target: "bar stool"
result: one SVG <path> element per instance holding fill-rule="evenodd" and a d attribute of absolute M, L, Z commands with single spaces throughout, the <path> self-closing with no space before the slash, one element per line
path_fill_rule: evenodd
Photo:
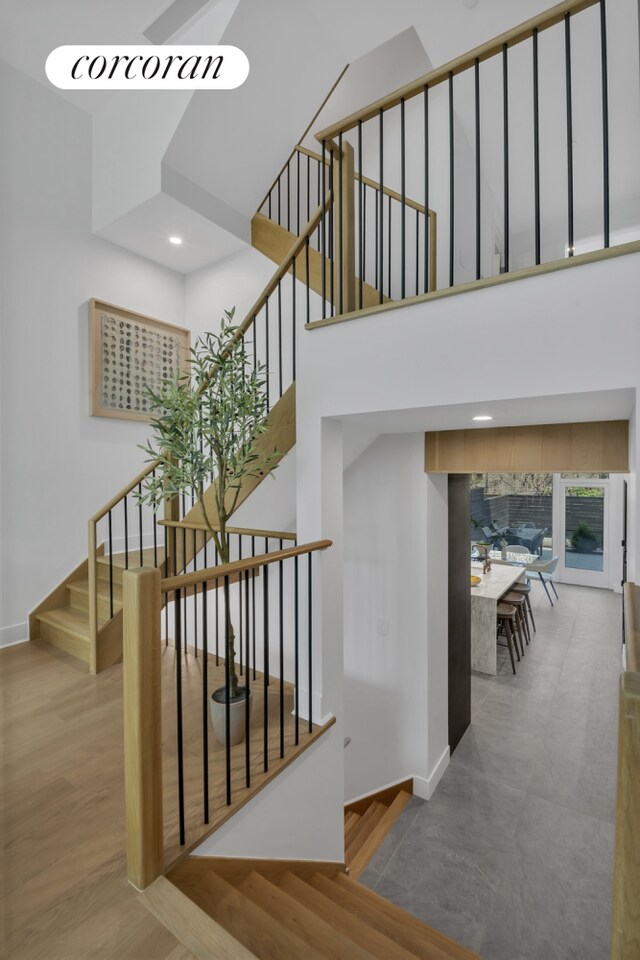
<path fill-rule="evenodd" d="M 530 582 L 519 581 L 514 584 L 511 589 L 514 592 L 522 594 L 525 598 L 525 605 L 524 612 L 527 619 L 530 617 L 534 632 L 536 632 L 536 627 L 530 599 L 531 590 L 531 586 Z"/>
<path fill-rule="evenodd" d="M 497 606 L 497 622 L 498 630 L 503 627 L 507 639 L 507 643 L 513 672 L 515 676 L 516 670 L 514 656 L 514 632 L 513 627 L 516 615 L 516 610 L 514 606 L 499 602 Z M 520 660 L 520 655 L 515 644 L 515 649 L 518 660 Z"/>
<path fill-rule="evenodd" d="M 525 600 L 523 595 L 510 590 L 500 598 L 501 602 L 514 606 L 516 614 L 515 616 L 516 636 L 520 643 L 521 654 L 524 656 L 524 642 L 529 643 L 529 636 L 525 624 L 523 610 L 525 606 Z"/>

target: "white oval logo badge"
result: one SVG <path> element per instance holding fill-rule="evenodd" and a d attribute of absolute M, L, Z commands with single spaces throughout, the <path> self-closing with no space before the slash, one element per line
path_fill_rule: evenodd
<path fill-rule="evenodd" d="M 54 49 L 46 60 L 46 74 L 51 83 L 60 89 L 234 89 L 243 84 L 249 73 L 249 61 L 244 52 L 237 47 L 228 45 L 143 46 L 127 45 L 65 45 Z"/>

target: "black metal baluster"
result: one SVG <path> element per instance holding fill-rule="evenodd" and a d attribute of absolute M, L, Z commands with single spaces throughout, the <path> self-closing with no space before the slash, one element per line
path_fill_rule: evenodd
<path fill-rule="evenodd" d="M 268 770 L 268 697 L 269 675 L 269 602 L 268 577 L 269 567 L 266 563 L 263 569 L 263 669 L 263 729 L 264 738 L 263 743 L 264 755 L 263 768 L 266 773 Z"/>
<path fill-rule="evenodd" d="M 534 212 L 535 234 L 535 262 L 537 266 L 541 261 L 541 230 L 540 207 L 540 151 L 539 128 L 539 68 L 538 45 L 538 29 L 534 28 L 532 37 L 533 41 L 533 115 L 534 137 Z"/>
<path fill-rule="evenodd" d="M 215 636 L 216 666 L 219 666 L 219 592 L 220 584 L 218 579 L 215 580 L 215 620 L 216 624 L 215 631 Z M 219 554 L 217 548 L 214 548 L 214 565 L 219 566 Z"/>
<path fill-rule="evenodd" d="M 322 319 L 326 318 L 326 236 L 325 209 L 324 204 L 326 196 L 326 166 L 325 159 L 326 143 L 323 139 L 322 144 L 322 164 L 321 168 L 322 190 L 322 208 L 321 223 L 322 227 L 321 238 L 322 285 Z"/>
<path fill-rule="evenodd" d="M 202 729 L 203 751 L 203 801 L 204 823 L 209 824 L 209 778 L 208 755 L 209 706 L 208 687 L 208 609 L 207 605 L 208 595 L 208 581 L 202 581 L 202 649 L 203 653 L 202 662 Z M 204 548 L 204 569 L 207 569 L 207 547 L 205 539 Z"/>
<path fill-rule="evenodd" d="M 273 186 L 272 188 L 269 192 L 268 197 L 268 219 L 271 220 L 272 218 L 272 198 Z"/>
<path fill-rule="evenodd" d="M 406 225 L 406 181 L 405 158 L 405 99 L 401 98 L 400 107 L 401 105 L 401 194 L 402 198 L 401 203 L 401 299 L 405 299 L 406 295 L 406 282 L 405 278 L 406 268 L 406 239 L 405 235 Z"/>
<path fill-rule="evenodd" d="M 292 260 L 292 381 L 295 382 L 296 378 L 296 265 L 297 259 L 295 256 Z"/>
<path fill-rule="evenodd" d="M 305 257 L 306 279 L 306 309 L 307 323 L 310 323 L 310 287 L 309 264 L 309 238 L 307 235 L 305 243 Z"/>
<path fill-rule="evenodd" d="M 378 246 L 379 250 L 379 278 L 380 282 L 379 289 L 379 302 L 382 303 L 384 299 L 383 287 L 384 285 L 384 242 L 383 238 L 384 222 L 384 215 L 383 207 L 384 197 L 383 186 L 384 164 L 384 154 L 383 131 L 384 124 L 383 117 L 383 110 L 379 109 L 379 116 L 379 214 L 378 218 L 379 236 Z"/>
<path fill-rule="evenodd" d="M 331 199 L 329 210 L 329 235 L 328 239 L 330 267 L 330 289 L 331 317 L 337 312 L 336 308 L 334 266 L 334 256 L 335 252 L 334 245 L 335 236 L 334 231 L 335 192 L 334 173 L 334 161 L 332 152 L 329 168 L 329 188 Z"/>
<path fill-rule="evenodd" d="M 287 178 L 287 229 L 290 233 L 291 229 L 291 206 L 290 183 L 290 167 L 291 157 L 287 162 L 286 168 Z"/>
<path fill-rule="evenodd" d="M 184 622 L 183 626 L 184 634 L 184 646 L 185 658 L 188 654 L 187 613 L 187 608 L 186 599 L 187 595 L 185 589 L 183 608 L 183 616 Z M 182 527 L 183 553 L 183 561 L 182 568 L 186 574 L 187 565 L 186 534 L 186 528 Z"/>
<path fill-rule="evenodd" d="M 432 287 L 435 278 L 429 278 L 429 175 L 429 88 L 425 83 L 423 96 L 424 118 L 424 200 L 425 212 L 424 235 L 424 293 L 428 292 Z"/>
<path fill-rule="evenodd" d="M 388 234 L 387 257 L 388 263 L 388 296 L 391 300 L 392 280 L 392 203 L 392 199 L 389 195 L 388 202 L 388 222 L 387 220 Z"/>
<path fill-rule="evenodd" d="M 375 187 L 374 200 L 374 235 L 375 239 L 374 248 L 375 276 L 375 287 L 377 291 L 379 288 L 379 190 Z"/>
<path fill-rule="evenodd" d="M 124 519 L 125 562 L 125 569 L 128 569 L 129 562 L 128 557 L 128 519 L 127 498 L 126 494 L 123 499 Z"/>
<path fill-rule="evenodd" d="M 279 397 L 282 397 L 283 391 L 283 374 L 282 351 L 282 314 L 281 291 L 281 281 L 279 278 L 277 286 L 278 306 L 278 366 L 279 388 Z"/>
<path fill-rule="evenodd" d="M 367 187 L 366 183 L 362 183 L 362 224 L 363 246 L 362 271 L 361 276 L 361 307 L 363 307 L 363 294 L 362 287 L 366 280 L 366 222 L 367 200 Z"/>
<path fill-rule="evenodd" d="M 227 805 L 231 805 L 231 755 L 230 732 L 230 718 L 231 698 L 230 675 L 233 665 L 229 661 L 230 632 L 231 628 L 230 605 L 229 576 L 225 574 L 224 579 L 225 619 L 225 742 L 226 801 Z"/>
<path fill-rule="evenodd" d="M 110 611 L 110 618 L 113 618 L 114 614 L 113 595 L 113 547 L 112 524 L 112 511 L 108 510 L 108 531 L 109 553 L 109 589 Z"/>
<path fill-rule="evenodd" d="M 508 46 L 504 42 L 503 47 L 503 170 L 504 192 L 504 272 L 509 272 L 510 266 L 509 221 L 509 117 L 508 94 Z"/>
<path fill-rule="evenodd" d="M 344 235 L 343 210 L 344 206 L 343 193 L 343 160 L 342 133 L 340 133 L 338 138 L 339 154 L 339 167 L 338 171 L 339 177 L 339 187 L 338 192 L 339 196 L 338 219 L 339 241 L 338 252 L 339 286 L 338 296 L 339 300 L 339 312 L 341 315 L 344 311 Z"/>
<path fill-rule="evenodd" d="M 570 13 L 566 13 L 564 18 L 565 26 L 566 105 L 567 117 L 567 175 L 568 197 L 567 211 L 568 219 L 568 256 L 572 257 L 574 253 L 574 207 L 573 174 L 572 103 L 571 76 L 571 58 Z"/>
<path fill-rule="evenodd" d="M 252 320 L 253 342 L 253 370 L 255 375 L 257 372 L 257 367 L 258 363 L 257 356 L 257 337 L 256 320 L 256 316 L 254 315 Z"/>
<path fill-rule="evenodd" d="M 420 231 L 419 226 L 419 212 L 416 208 L 415 237 L 416 235 L 415 260 L 415 295 L 419 296 L 419 235 Z"/>
<path fill-rule="evenodd" d="M 279 710 L 280 732 L 280 757 L 284 758 L 284 632 L 283 609 L 284 604 L 283 587 L 283 560 L 278 561 L 279 575 Z M 283 542 L 280 538 L 280 550 L 283 550 Z"/>
<path fill-rule="evenodd" d="M 308 697 L 308 708 L 309 712 L 308 723 L 308 728 L 310 734 L 312 731 L 312 693 L 313 671 L 313 652 L 312 635 L 313 631 L 312 620 L 312 554 L 308 552 L 308 653 L 308 682 L 309 686 Z"/>
<path fill-rule="evenodd" d="M 265 354 L 266 376 L 266 403 L 267 413 L 270 409 L 270 376 L 269 353 L 269 298 L 267 298 L 265 302 Z"/>
<path fill-rule="evenodd" d="M 157 540 L 157 514 L 154 509 L 152 513 L 153 531 L 153 544 L 154 566 L 158 568 Z M 155 478 L 156 473 L 155 468 L 152 472 L 152 477 Z"/>
<path fill-rule="evenodd" d="M 194 585 L 193 601 L 194 605 L 194 643 L 195 657 L 197 660 L 198 652 L 198 629 L 197 606 L 197 586 Z M 193 569 L 196 573 L 197 565 L 197 530 L 193 529 L 193 549 L 194 553 L 193 562 Z"/>
<path fill-rule="evenodd" d="M 363 217 L 364 213 L 363 202 L 362 161 L 362 121 L 358 120 L 358 166 L 359 214 L 358 220 L 359 226 L 359 308 L 363 309 L 363 288 L 364 266 L 364 248 Z"/>
<path fill-rule="evenodd" d="M 239 668 L 240 676 L 243 676 L 243 649 L 242 645 L 243 627 L 242 585 L 242 578 L 240 573 L 238 579 L 238 604 L 239 610 L 238 614 L 239 634 Z M 238 537 L 238 560 L 242 560 L 242 536 L 241 533 Z"/>
<path fill-rule="evenodd" d="M 143 549 L 143 516 L 142 512 L 143 506 L 141 500 L 139 499 L 138 503 L 139 525 L 139 551 L 140 567 L 144 566 Z M 142 492 L 142 485 L 140 481 L 138 485 L 138 494 L 141 498 Z"/>
<path fill-rule="evenodd" d="M 450 226 L 449 249 L 449 285 L 454 286 L 454 265 L 455 231 L 454 219 L 455 209 L 455 162 L 454 151 L 455 147 L 454 138 L 454 116 L 453 93 L 453 74 L 450 70 L 448 82 L 449 104 L 449 152 L 450 168 L 449 172 L 450 184 L 450 207 L 449 212 Z"/>
<path fill-rule="evenodd" d="M 300 236 L 300 153 L 296 149 L 296 214 L 297 220 L 296 235 Z"/>
<path fill-rule="evenodd" d="M 181 648 L 182 639 L 181 626 L 181 592 L 178 588 L 174 593 L 175 622 L 176 704 L 177 746 L 179 826 L 180 845 L 184 845 L 185 841 L 184 788 L 183 728 L 182 709 L 182 671 Z"/>
<path fill-rule="evenodd" d="M 164 537 L 164 557 L 163 572 L 165 576 L 169 576 L 170 574 L 168 559 L 169 558 L 168 543 L 168 529 L 165 525 L 163 529 Z M 169 602 L 168 595 L 165 594 L 165 646 L 168 646 L 169 628 Z"/>
<path fill-rule="evenodd" d="M 306 216 L 306 222 L 308 222 L 310 218 L 310 157 L 307 153 L 307 193 Z"/>
<path fill-rule="evenodd" d="M 245 588 L 245 622 L 246 626 L 245 635 L 245 662 L 246 666 L 245 679 L 245 779 L 246 787 L 249 788 L 251 784 L 250 771 L 250 671 L 249 666 L 250 662 L 249 599 L 249 570 L 245 570 L 244 574 Z"/>
<path fill-rule="evenodd" d="M 608 248 L 610 244 L 610 188 L 609 165 L 609 129 L 608 106 L 608 80 L 607 47 L 606 13 L 605 0 L 600 0 L 601 63 L 602 85 L 602 114 L 603 136 L 603 196 L 604 248 Z"/>
<path fill-rule="evenodd" d="M 317 182 L 316 186 L 317 190 L 317 207 L 319 207 L 321 203 L 320 178 L 320 170 L 318 166 L 317 173 Z M 317 240 L 318 244 L 318 249 L 320 249 L 320 223 L 317 228 L 318 232 Z M 308 212 L 307 221 L 309 218 L 309 214 Z M 316 165 L 319 161 L 315 161 Z M 322 201 L 324 204 L 324 197 Z"/>
<path fill-rule="evenodd" d="M 475 133 L 475 138 L 476 168 L 475 172 L 476 180 L 476 280 L 479 280 L 481 275 L 481 161 L 480 150 L 481 146 L 480 131 L 480 88 L 479 59 L 475 58 Z"/>
<path fill-rule="evenodd" d="M 255 567 L 252 572 L 252 643 L 253 665 L 253 680 L 256 681 L 256 581 L 257 571 Z M 251 554 L 252 558 L 255 558 L 255 536 L 251 535 Z"/>
<path fill-rule="evenodd" d="M 277 182 L 278 191 L 277 208 L 277 220 L 279 227 L 281 224 L 281 175 L 279 175 Z"/>
<path fill-rule="evenodd" d="M 299 583 L 298 556 L 294 556 L 294 678 L 295 700 L 295 745 L 299 745 L 299 723 L 300 701 L 299 672 Z"/>

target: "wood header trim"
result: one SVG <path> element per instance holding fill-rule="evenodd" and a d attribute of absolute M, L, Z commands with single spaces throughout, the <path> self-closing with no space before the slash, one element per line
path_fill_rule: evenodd
<path fill-rule="evenodd" d="M 605 421 L 501 427 L 429 432 L 425 434 L 425 472 L 434 473 L 569 472 L 628 472 L 628 420 Z"/>

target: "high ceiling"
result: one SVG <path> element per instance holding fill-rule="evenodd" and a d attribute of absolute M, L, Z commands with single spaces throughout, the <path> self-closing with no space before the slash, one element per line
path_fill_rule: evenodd
<path fill-rule="evenodd" d="M 190 210 L 174 193 L 168 200 L 160 185 L 161 164 L 172 168 L 187 184 L 229 200 L 235 172 L 242 169 L 248 189 L 235 207 L 246 217 L 246 210 L 265 190 L 341 69 L 410 28 L 424 54 L 416 57 L 416 76 L 426 60 L 437 66 L 551 6 L 549 0 L 478 0 L 475 6 L 464 0 L 346 0 L 269 0 L 270 17 L 264 18 L 264 0 L 61 0 L 0 0 L 0 58 L 47 86 L 43 65 L 49 52 L 58 45 L 78 43 L 149 43 L 148 36 L 164 36 L 168 42 L 234 42 L 247 47 L 253 67 L 249 83 L 232 97 L 209 99 L 203 119 L 200 93 L 189 102 L 173 136 L 165 131 L 157 140 L 165 144 L 156 159 L 154 183 L 112 223 L 99 225 L 101 235 L 162 263 L 172 262 L 159 249 L 157 225 L 173 217 L 173 232 L 186 235 L 195 227 L 193 203 Z M 198 222 L 192 258 L 183 250 L 178 268 L 186 273 L 235 249 L 248 237 L 248 229 L 234 231 L 211 214 L 215 202 Z M 128 95 L 104 91 L 55 91 L 93 116 L 94 132 L 102 125 L 113 131 L 114 116 L 121 114 L 126 129 L 142 129 Z M 496 195 L 501 185 L 490 178 L 502 168 L 498 162 L 499 141 L 487 120 L 482 147 L 489 192 Z M 473 138 L 473 118 L 461 99 L 456 113 L 470 143 Z M 617 0 L 617 6 L 635 7 L 637 0 Z M 252 145 L 246 131 L 263 131 Z M 112 173 L 103 178 L 123 193 Z M 190 168 L 180 169 L 180 156 L 190 159 Z M 139 139 L 151 142 L 146 128 Z M 256 168 L 244 169 L 252 156 Z M 290 85 L 289 97 L 281 84 Z M 270 120 L 266 137 L 265 118 Z"/>

